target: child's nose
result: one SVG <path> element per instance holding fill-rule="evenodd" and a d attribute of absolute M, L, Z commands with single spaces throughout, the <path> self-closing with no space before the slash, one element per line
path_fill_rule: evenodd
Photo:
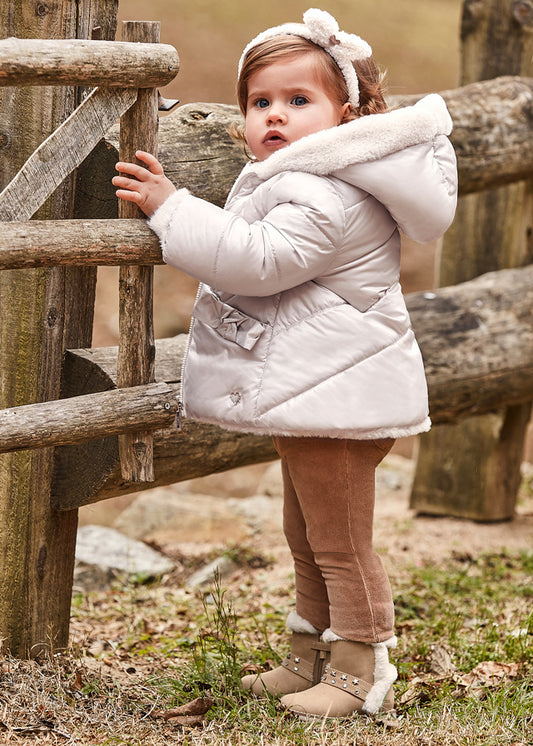
<path fill-rule="evenodd" d="M 267 117 L 267 122 L 270 124 L 277 122 L 283 123 L 286 122 L 287 118 L 286 114 L 283 108 L 281 107 L 272 106 L 269 111 Z"/>

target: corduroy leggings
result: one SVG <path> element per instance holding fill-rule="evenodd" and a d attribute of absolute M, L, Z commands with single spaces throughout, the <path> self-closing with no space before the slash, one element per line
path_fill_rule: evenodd
<path fill-rule="evenodd" d="M 284 531 L 294 559 L 297 613 L 321 632 L 328 628 L 344 639 L 369 643 L 382 642 L 393 636 L 394 612 L 389 580 L 379 557 L 373 548 L 373 525 L 375 494 L 375 469 L 393 445 L 394 439 L 370 440 L 356 440 L 308 437 L 274 437 L 273 441 L 281 459 L 284 488 Z"/>

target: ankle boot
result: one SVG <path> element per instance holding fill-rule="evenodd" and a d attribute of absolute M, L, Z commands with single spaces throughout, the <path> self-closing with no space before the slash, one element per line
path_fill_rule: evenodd
<path fill-rule="evenodd" d="M 392 686 L 397 677 L 396 667 L 389 663 L 388 648 L 396 645 L 396 637 L 384 643 L 369 644 L 344 640 L 331 641 L 331 658 L 319 683 L 303 692 L 284 696 L 281 700 L 281 705 L 290 711 L 303 717 L 348 717 L 356 713 L 374 714 L 381 710 L 392 710 L 394 705 Z"/>
<path fill-rule="evenodd" d="M 256 696 L 279 696 L 290 693 L 299 692 L 313 686 L 321 679 L 326 664 L 329 659 L 329 644 L 322 641 L 319 633 L 303 633 L 293 632 L 291 640 L 291 651 L 282 662 L 281 665 L 270 671 L 260 674 L 253 674 L 243 677 L 241 681 L 243 688 L 251 690 Z"/>

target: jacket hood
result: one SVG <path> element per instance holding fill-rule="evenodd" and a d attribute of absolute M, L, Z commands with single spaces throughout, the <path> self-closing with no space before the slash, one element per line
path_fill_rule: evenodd
<path fill-rule="evenodd" d="M 382 113 L 365 116 L 347 123 L 306 136 L 269 156 L 265 161 L 247 163 L 228 198 L 228 204 L 244 182 L 250 180 L 250 188 L 284 172 L 304 172 L 316 175 L 337 178 L 370 194 L 385 206 L 403 233 L 417 242 L 428 243 L 440 237 L 448 228 L 454 217 L 457 198 L 457 169 L 455 153 L 447 135 L 452 131 L 452 120 L 442 97 L 437 94 L 430 94 L 411 106 Z"/>
<path fill-rule="evenodd" d="M 453 127 L 452 120 L 442 97 L 437 94 L 429 94 L 414 105 L 382 113 L 365 116 L 341 125 L 306 136 L 273 154 L 262 162 L 252 162 L 245 167 L 245 171 L 265 180 L 283 171 L 300 171 L 321 175 L 333 175 L 353 164 L 372 162 L 409 147 L 429 142 L 440 135 L 449 135 Z"/>

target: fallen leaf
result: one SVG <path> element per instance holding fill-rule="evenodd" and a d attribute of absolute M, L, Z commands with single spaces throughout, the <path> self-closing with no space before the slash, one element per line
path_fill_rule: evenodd
<path fill-rule="evenodd" d="M 196 718 L 201 717 L 207 713 L 214 703 L 213 697 L 209 696 L 202 696 L 180 706 L 169 710 L 160 710 L 153 713 L 155 717 L 160 717 L 165 720 L 195 717 Z"/>
<path fill-rule="evenodd" d="M 81 671 L 82 670 L 77 670 L 74 683 L 72 685 L 74 689 L 78 690 L 78 691 L 82 689 L 84 685 L 83 677 Z"/>
<path fill-rule="evenodd" d="M 446 645 L 435 645 L 432 649 L 430 658 L 431 664 L 430 671 L 437 675 L 446 677 L 451 675 L 455 670 L 455 665 L 452 659 L 451 649 Z"/>
<path fill-rule="evenodd" d="M 487 687 L 499 685 L 505 681 L 509 681 L 519 675 L 521 665 L 518 663 L 511 663 L 509 664 L 492 661 L 482 661 L 473 670 L 466 674 L 459 677 L 459 683 L 472 687 Z"/>
<path fill-rule="evenodd" d="M 242 676 L 249 674 L 261 673 L 267 671 L 269 671 L 277 667 L 277 663 L 271 659 L 266 659 L 262 665 L 255 664 L 250 662 L 246 664 L 242 667 L 240 672 Z"/>

